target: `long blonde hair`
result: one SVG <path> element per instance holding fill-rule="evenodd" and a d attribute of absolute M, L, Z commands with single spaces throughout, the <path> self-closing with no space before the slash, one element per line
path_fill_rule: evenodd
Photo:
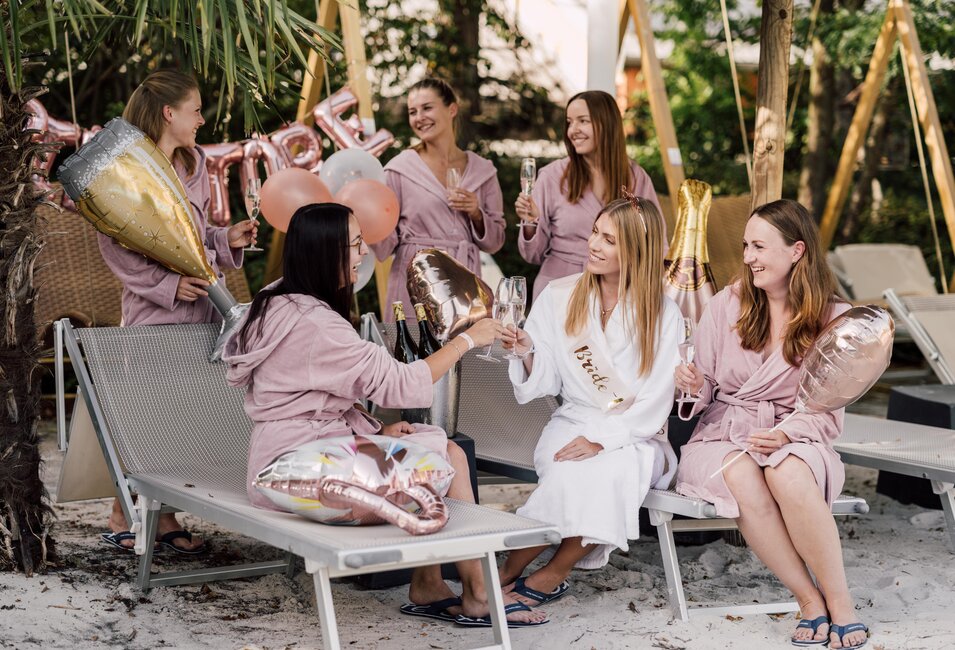
<path fill-rule="evenodd" d="M 827 264 L 820 244 L 817 226 L 808 210 L 796 201 L 784 199 L 768 203 L 756 208 L 751 215 L 764 219 L 780 233 L 788 247 L 801 240 L 806 250 L 790 271 L 787 299 L 787 308 L 791 316 L 784 332 L 783 353 L 785 360 L 791 365 L 797 365 L 827 322 L 832 304 L 838 300 L 835 290 L 835 280 Z M 740 276 L 739 289 L 741 310 L 736 326 L 744 350 L 762 351 L 770 340 L 770 321 L 768 300 L 765 292 L 754 285 L 752 270 L 744 263 Z"/>
<path fill-rule="evenodd" d="M 187 99 L 190 92 L 199 89 L 197 81 L 193 78 L 180 72 L 172 70 L 161 70 L 148 75 L 131 95 L 123 112 L 123 118 L 144 132 L 153 142 L 157 143 L 167 125 L 163 117 L 163 107 L 168 106 L 178 106 Z M 177 147 L 174 152 L 172 162 L 178 162 L 186 171 L 188 176 L 192 176 L 195 171 L 197 163 L 195 153 L 187 148 Z"/>
<path fill-rule="evenodd" d="M 631 199 L 617 199 L 608 204 L 596 217 L 606 215 L 617 230 L 616 242 L 620 269 L 618 304 L 623 311 L 624 327 L 636 340 L 640 354 L 639 375 L 650 373 L 654 359 L 663 305 L 663 220 L 653 203 L 643 198 L 635 197 Z M 565 330 L 569 336 L 575 336 L 585 327 L 592 313 L 591 305 L 595 300 L 599 306 L 599 276 L 585 270 L 573 289 L 569 302 Z"/>
<path fill-rule="evenodd" d="M 605 195 L 596 198 L 605 203 L 620 197 L 619 188 L 624 187 L 632 189 L 633 181 L 625 144 L 622 116 L 614 98 L 604 91 L 585 91 L 572 96 L 567 104 L 568 109 L 572 102 L 581 99 L 586 103 L 593 128 L 596 159 L 596 165 L 604 179 Z M 565 121 L 564 134 L 565 147 L 568 153 L 569 161 L 561 180 L 561 191 L 566 192 L 569 203 L 576 204 L 593 180 L 589 166 L 582 155 L 577 153 L 568 134 L 568 128 Z"/>

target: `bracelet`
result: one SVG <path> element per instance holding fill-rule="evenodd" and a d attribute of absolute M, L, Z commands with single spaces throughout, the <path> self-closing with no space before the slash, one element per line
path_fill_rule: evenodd
<path fill-rule="evenodd" d="M 469 351 L 475 347 L 475 343 L 473 339 L 466 333 L 462 333 L 457 336 L 463 339 L 467 342 Z"/>
<path fill-rule="evenodd" d="M 455 340 L 456 339 L 451 339 L 447 342 L 457 351 L 459 361 L 463 356 L 463 354 L 457 346 Z"/>

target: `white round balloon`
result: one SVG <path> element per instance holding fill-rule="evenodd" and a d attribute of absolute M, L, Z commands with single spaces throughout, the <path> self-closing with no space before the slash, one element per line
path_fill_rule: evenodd
<path fill-rule="evenodd" d="M 337 151 L 326 160 L 324 160 L 320 168 L 319 177 L 333 195 L 348 183 L 355 180 L 364 179 L 374 180 L 383 183 L 385 179 L 382 165 L 375 156 L 361 149 L 351 148 Z"/>
<path fill-rule="evenodd" d="M 374 275 L 375 267 L 375 255 L 370 252 L 365 255 L 357 269 L 358 274 L 358 278 L 354 286 L 354 291 L 358 291 L 365 287 Z"/>

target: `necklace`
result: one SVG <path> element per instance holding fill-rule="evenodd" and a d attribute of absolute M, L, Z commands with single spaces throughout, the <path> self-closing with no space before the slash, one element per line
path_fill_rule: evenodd
<path fill-rule="evenodd" d="M 616 306 L 616 303 L 610 307 L 606 309 L 602 309 L 600 310 L 601 316 L 605 316 L 613 311 Z"/>

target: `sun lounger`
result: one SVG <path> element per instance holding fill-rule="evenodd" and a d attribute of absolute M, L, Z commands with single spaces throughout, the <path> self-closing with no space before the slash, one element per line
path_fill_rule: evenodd
<path fill-rule="evenodd" d="M 508 364 L 483 361 L 475 357 L 477 349 L 463 356 L 461 372 L 461 397 L 457 430 L 475 440 L 478 469 L 522 481 L 537 482 L 533 459 L 534 450 L 541 432 L 558 405 L 557 399 L 552 397 L 537 399 L 526 405 L 517 404 L 507 372 Z M 682 576 L 673 536 L 674 532 L 717 530 L 732 530 L 736 528 L 734 520 L 717 518 L 714 505 L 703 500 L 684 496 L 670 490 L 651 490 L 642 505 L 649 510 L 651 523 L 656 526 L 668 588 L 668 594 L 673 615 L 685 621 L 692 615 L 707 614 L 712 615 L 790 612 L 799 609 L 795 602 L 689 608 L 683 588 Z M 864 499 L 842 495 L 833 503 L 833 515 L 863 514 L 869 511 Z M 387 345 L 394 337 L 394 325 L 377 325 L 373 317 L 366 316 L 364 327 L 371 340 Z M 496 345 L 495 354 L 500 359 L 504 351 Z M 690 518 L 686 520 L 674 520 L 675 514 Z"/>
<path fill-rule="evenodd" d="M 884 296 L 898 322 L 903 324 L 942 383 L 947 384 L 955 384 L 955 294 L 922 296 L 904 295 L 894 288 L 884 291 Z"/>
<path fill-rule="evenodd" d="M 895 244 L 851 244 L 835 248 L 830 256 L 836 274 L 849 290 L 851 300 L 857 304 L 881 303 L 884 290 L 894 287 L 898 294 L 926 296 L 938 294 L 935 283 L 918 246 Z"/>
<path fill-rule="evenodd" d="M 413 537 L 392 526 L 354 527 L 323 526 L 294 515 L 252 508 L 247 499 L 245 485 L 247 448 L 251 425 L 242 407 L 243 391 L 226 385 L 224 364 L 210 364 L 206 359 L 219 330 L 217 325 L 76 329 L 63 322 L 65 341 L 107 462 L 127 516 L 137 534 L 136 552 L 141 556 L 137 582 L 144 591 L 156 586 L 195 583 L 227 578 L 255 576 L 288 569 L 289 558 L 235 567 L 215 567 L 151 575 L 153 546 L 159 513 L 165 508 L 185 511 L 304 559 L 306 571 L 313 577 L 325 649 L 340 648 L 330 585 L 331 578 L 479 558 L 484 570 L 494 625 L 494 648 L 510 648 L 494 553 L 500 550 L 552 543 L 560 538 L 554 528 L 529 519 L 449 499 L 449 524 L 437 534 Z M 139 493 L 134 505 L 131 493 Z"/>
<path fill-rule="evenodd" d="M 930 480 L 934 491 L 940 497 L 953 553 L 955 550 L 955 431 L 948 429 L 847 413 L 843 434 L 836 440 L 835 447 L 845 463 L 867 467 Z"/>

